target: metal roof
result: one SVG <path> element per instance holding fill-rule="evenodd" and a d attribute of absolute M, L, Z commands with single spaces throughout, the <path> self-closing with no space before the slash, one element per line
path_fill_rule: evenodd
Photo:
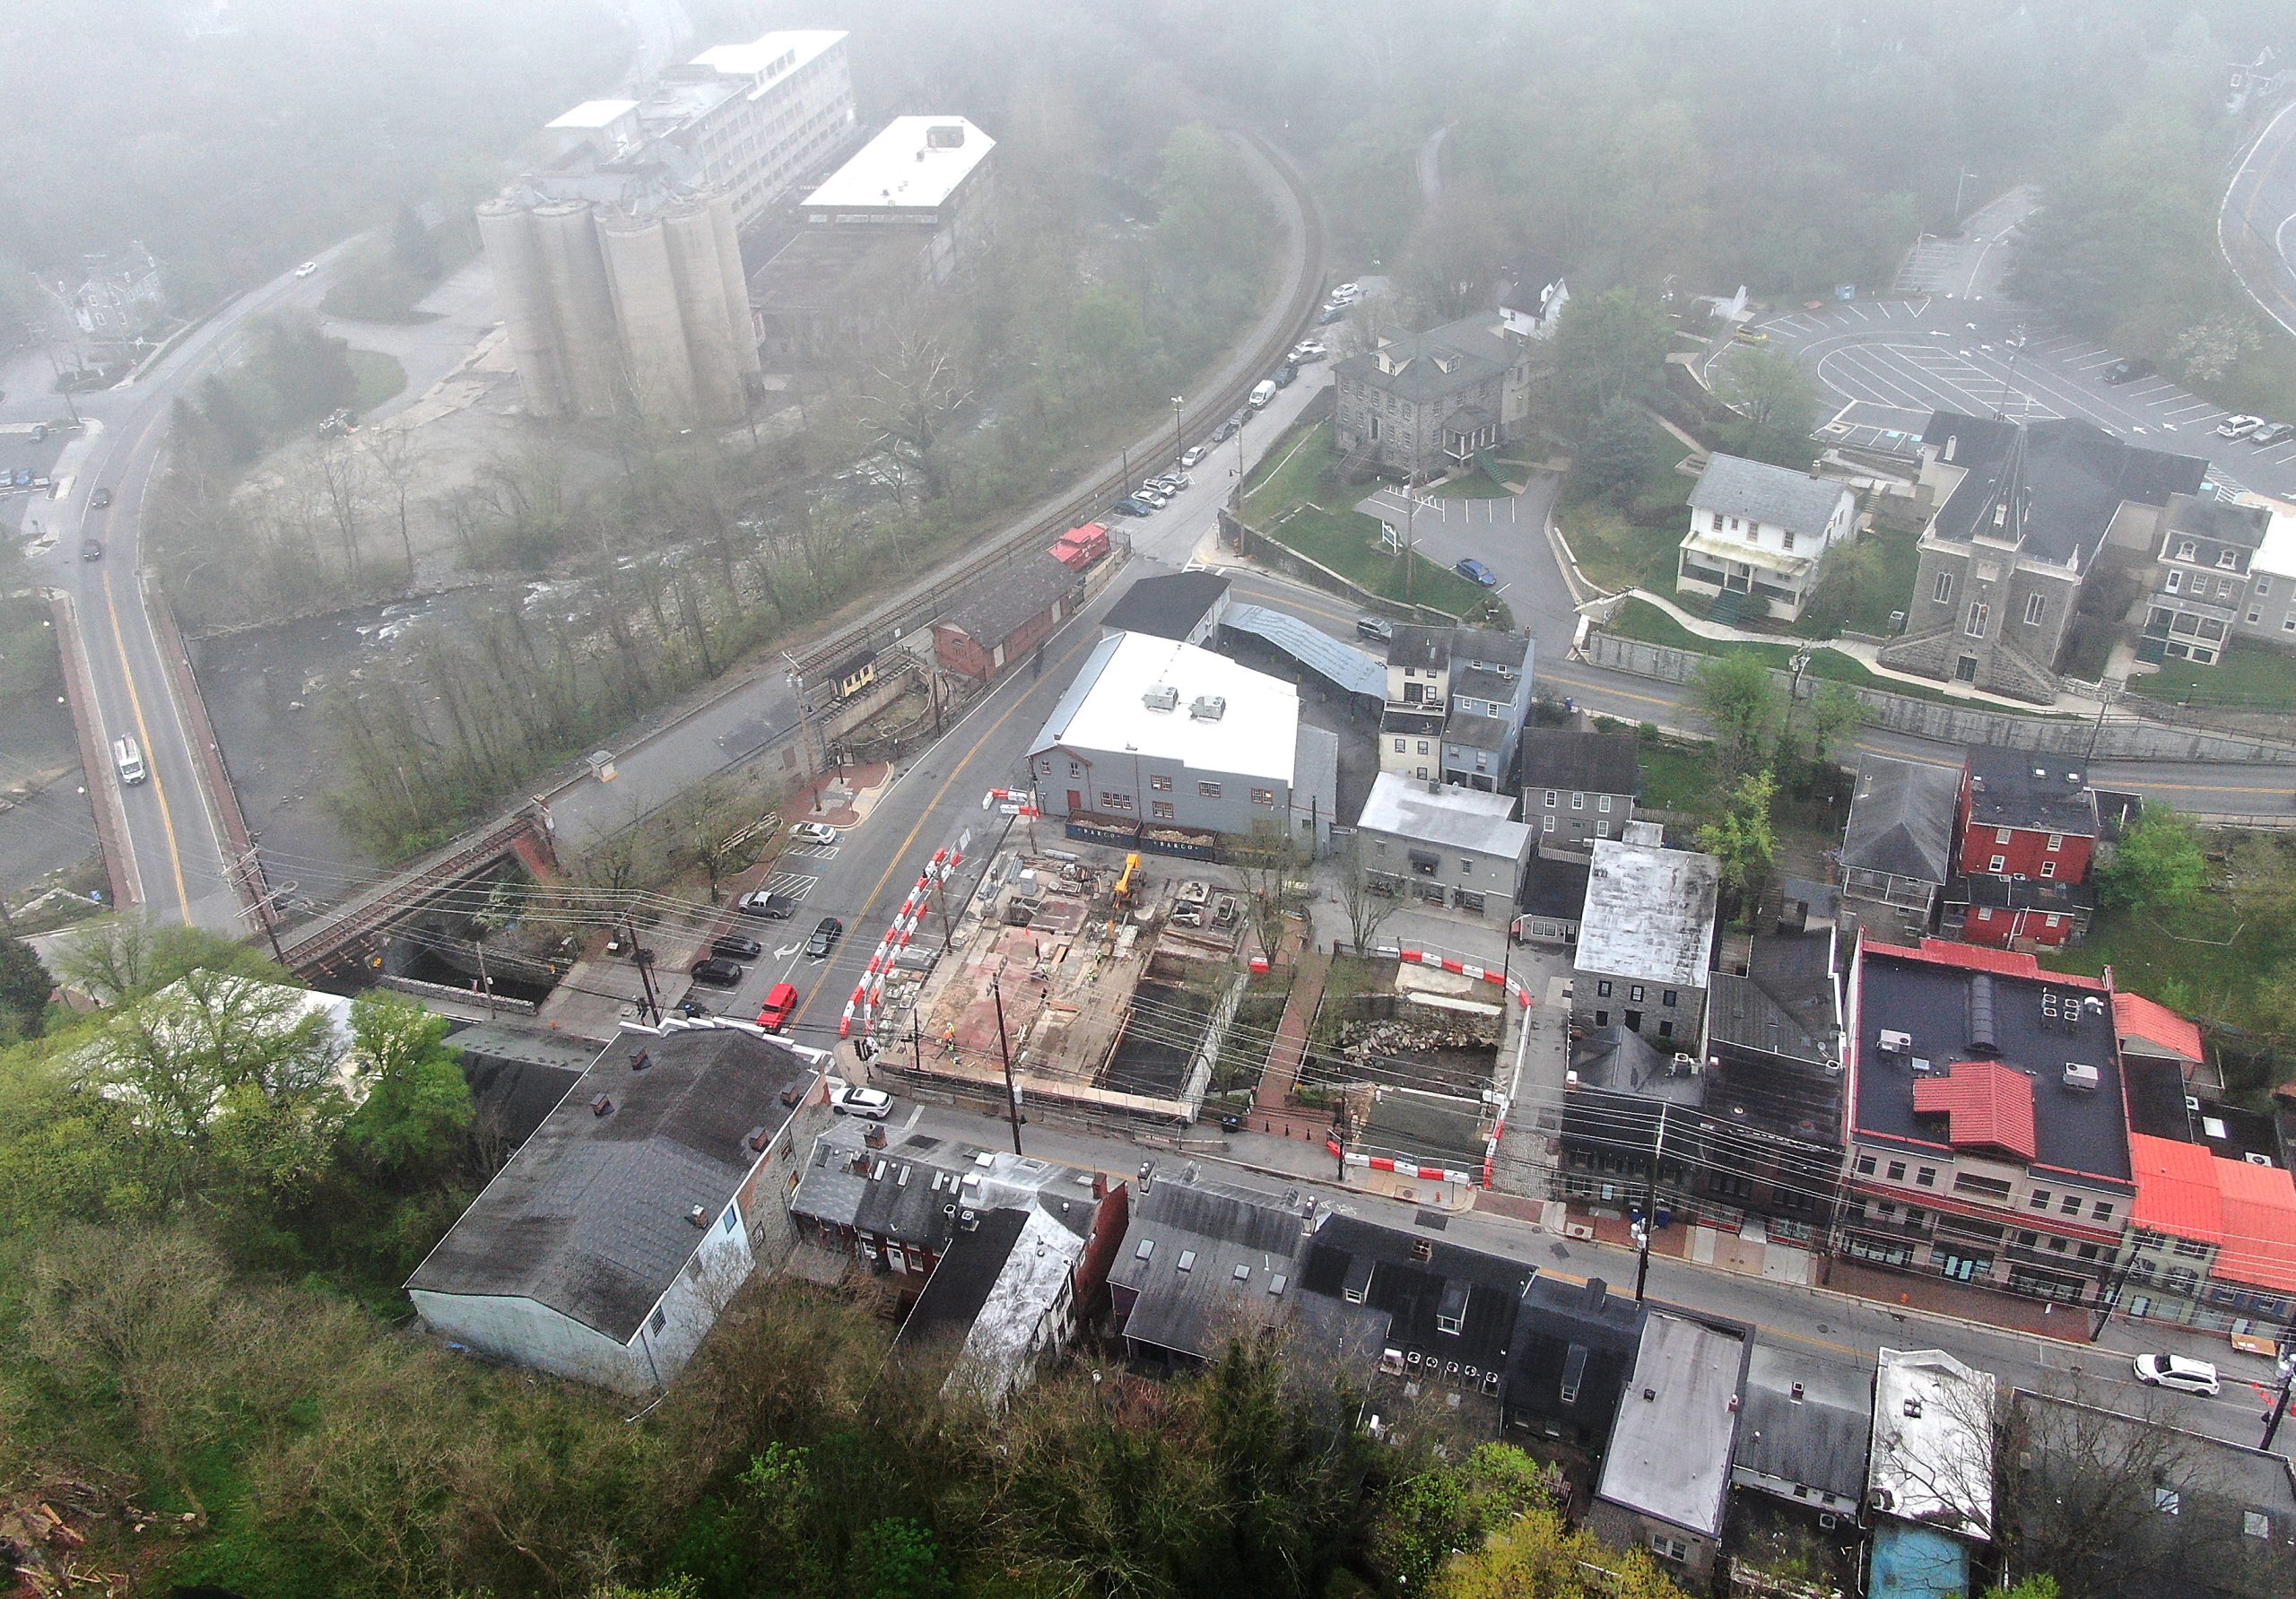
<path fill-rule="evenodd" d="M 1656 1312 L 1647 1321 L 1603 1465 L 1597 1492 L 1603 1499 L 1710 1537 L 1719 1535 L 1737 1430 L 1747 1341 L 1739 1331 Z"/>
<path fill-rule="evenodd" d="M 1901 1521 L 1922 1523 L 1982 1540 L 1990 1538 L 1993 1523 L 1994 1407 L 1996 1380 L 1991 1373 L 1972 1369 L 1941 1349 L 1906 1351 L 1884 1348 L 1878 1351 L 1873 1429 L 1867 1475 L 1876 1510 Z"/>
<path fill-rule="evenodd" d="M 1103 639 L 1031 746 L 1031 756 L 1057 748 L 1177 761 L 1194 769 L 1293 782 L 1300 719 L 1300 693 L 1294 686 L 1192 645 L 1127 632 Z M 1217 717 L 1198 717 L 1191 708 L 1203 699 L 1222 701 Z M 1160 689 L 1177 696 L 1170 708 L 1155 708 L 1149 698 Z"/>
<path fill-rule="evenodd" d="M 1351 692 L 1384 700 L 1387 674 L 1386 665 L 1293 616 L 1256 605 L 1232 604 L 1224 617 L 1223 626 L 1257 637 L 1321 676 Z"/>
<path fill-rule="evenodd" d="M 2129 1142 L 2137 1192 L 2130 1220 L 2137 1227 L 2218 1247 L 2219 1256 L 2209 1274 L 2284 1291 L 2296 1290 L 2296 1184 L 2285 1169 L 2222 1158 L 2202 1146 L 2135 1133 Z"/>
<path fill-rule="evenodd" d="M 1912 1085 L 1912 1106 L 1915 1116 L 1943 1115 L 1947 1117 L 1947 1141 L 1955 1149 L 1989 1149 L 2004 1151 L 2030 1162 L 2036 1156 L 2033 1079 L 1997 1061 L 1963 1061 L 1952 1064 L 1942 1075 L 1916 1080 Z"/>
<path fill-rule="evenodd" d="M 1705 987 L 1717 917 L 1719 865 L 1712 856 L 1599 839 L 1593 844 L 1593 860 L 1576 959 L 1578 969 L 1637 978 L 1682 987 Z"/>
<path fill-rule="evenodd" d="M 2112 998 L 2117 1031 L 2126 1047 L 2132 1038 L 2162 1047 L 2188 1061 L 2198 1063 L 2205 1060 L 2205 1047 L 2200 1030 L 2195 1023 L 2152 1000 L 2133 993 L 2117 992 Z"/>

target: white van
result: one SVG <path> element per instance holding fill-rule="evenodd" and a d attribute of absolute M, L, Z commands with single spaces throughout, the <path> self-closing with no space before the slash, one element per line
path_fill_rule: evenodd
<path fill-rule="evenodd" d="M 132 737 L 123 736 L 113 741 L 112 751 L 119 780 L 126 785 L 139 784 L 146 778 L 146 770 L 137 741 Z"/>
<path fill-rule="evenodd" d="M 1250 392 L 1248 404 L 1255 410 L 1263 409 L 1272 401 L 1277 391 L 1277 385 L 1271 379 L 1263 379 Z"/>

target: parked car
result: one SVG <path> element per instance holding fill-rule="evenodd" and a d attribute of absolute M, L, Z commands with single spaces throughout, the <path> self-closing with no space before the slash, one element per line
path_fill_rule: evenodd
<path fill-rule="evenodd" d="M 1328 354 L 1328 349 L 1318 340 L 1303 340 L 1292 349 L 1289 356 L 1293 362 L 1302 364 L 1322 360 Z"/>
<path fill-rule="evenodd" d="M 96 561 L 104 558 L 105 547 L 101 541 L 92 537 L 83 539 L 81 549 L 81 559 L 84 561 Z"/>
<path fill-rule="evenodd" d="M 796 902 L 787 895 L 760 890 L 744 896 L 737 901 L 736 908 L 741 914 L 767 919 L 787 920 L 793 914 Z"/>
<path fill-rule="evenodd" d="M 733 987 L 740 983 L 744 976 L 744 968 L 735 960 L 717 956 L 711 956 L 698 960 L 688 969 L 694 983 L 721 987 Z"/>
<path fill-rule="evenodd" d="M 1198 445 L 1189 447 L 1182 452 L 1179 459 L 1182 467 L 1191 467 L 1202 461 L 1208 453 L 1208 446 Z"/>
<path fill-rule="evenodd" d="M 792 839 L 796 842 L 821 845 L 832 845 L 838 842 L 839 836 L 835 829 L 824 823 L 809 821 L 796 823 L 791 830 Z"/>
<path fill-rule="evenodd" d="M 2217 437 L 2236 440 L 2248 437 L 2264 425 L 2264 418 L 2244 413 L 2239 413 L 2225 417 L 2213 430 Z"/>
<path fill-rule="evenodd" d="M 1287 361 L 1272 374 L 1272 379 L 1279 389 L 1288 387 L 1297 378 L 1297 368 L 1293 363 Z"/>
<path fill-rule="evenodd" d="M 2138 358 L 2123 358 L 2114 361 L 2104 369 L 2101 376 L 2107 385 L 2120 386 L 2152 376 L 2155 369 L 2152 362 Z"/>
<path fill-rule="evenodd" d="M 880 1091 L 851 1085 L 838 1078 L 828 1078 L 826 1083 L 833 1113 L 839 1115 L 853 1115 L 874 1120 L 883 1120 L 890 1115 L 893 1107 L 891 1097 Z"/>
<path fill-rule="evenodd" d="M 1168 497 L 1152 488 L 1144 484 L 1134 490 L 1131 498 L 1150 507 L 1152 510 L 1162 508 L 1168 502 Z"/>
<path fill-rule="evenodd" d="M 1359 283 L 1349 282 L 1335 286 L 1330 292 L 1328 298 L 1333 303 L 1348 304 L 1359 298 L 1361 291 Z"/>
<path fill-rule="evenodd" d="M 293 274 L 298 279 L 309 278 L 318 270 L 318 263 L 314 260 L 306 262 L 294 268 Z"/>
<path fill-rule="evenodd" d="M 2222 1386 L 2215 1367 L 2205 1361 L 2170 1354 L 2151 1354 L 2136 1357 L 2134 1371 L 2138 1381 L 2145 1385 L 2209 1396 L 2217 1395 Z"/>
<path fill-rule="evenodd" d="M 709 947 L 711 955 L 738 960 L 753 960 L 764 954 L 762 945 L 755 939 L 739 934 L 726 934 L 714 938 Z"/>
<path fill-rule="evenodd" d="M 1143 517 L 1152 515 L 1154 508 L 1144 501 L 1130 497 L 1126 497 L 1117 501 L 1112 508 L 1115 513 L 1129 517 Z"/>
<path fill-rule="evenodd" d="M 1213 437 L 1215 441 L 1223 442 L 1234 437 L 1240 429 L 1240 417 L 1231 416 L 1222 422 L 1215 430 Z"/>
<path fill-rule="evenodd" d="M 1319 311 L 1316 319 L 1317 326 L 1327 326 L 1343 318 L 1346 314 L 1347 308 L 1340 305 L 1325 305 Z"/>
<path fill-rule="evenodd" d="M 799 1002 L 798 991 L 792 983 L 785 982 L 776 985 L 770 990 L 757 1016 L 757 1026 L 777 1031 L 786 1028 Z"/>
<path fill-rule="evenodd" d="M 1393 624 L 1386 619 L 1372 614 L 1358 617 L 1354 629 L 1358 637 L 1381 642 L 1391 642 L 1394 636 Z"/>
<path fill-rule="evenodd" d="M 1499 582 L 1498 574 L 1475 558 L 1464 558 L 1456 563 L 1454 569 L 1460 575 L 1483 587 L 1496 587 Z"/>
<path fill-rule="evenodd" d="M 815 960 L 826 959 L 841 937 L 845 925 L 836 917 L 825 917 L 817 925 L 805 944 L 805 954 Z"/>
<path fill-rule="evenodd" d="M 2268 422 L 2249 434 L 2248 441 L 2254 446 L 2267 446 L 2278 444 L 2296 436 L 2296 424 Z"/>
<path fill-rule="evenodd" d="M 100 509 L 108 508 L 112 503 L 112 493 L 109 488 L 100 486 L 93 490 L 90 497 L 89 505 L 91 509 Z"/>
<path fill-rule="evenodd" d="M 1768 343 L 1770 335 L 1765 331 L 1742 326 L 1733 330 L 1732 338 L 1735 342 L 1752 344 Z"/>

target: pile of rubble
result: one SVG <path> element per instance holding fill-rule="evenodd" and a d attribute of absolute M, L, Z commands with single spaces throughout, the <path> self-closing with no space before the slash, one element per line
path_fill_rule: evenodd
<path fill-rule="evenodd" d="M 1352 1059 L 1422 1056 L 1443 1051 L 1496 1050 L 1499 1041 L 1494 1032 L 1486 1028 L 1399 1020 L 1351 1021 L 1342 1025 L 1338 1039 L 1341 1053 Z"/>
<path fill-rule="evenodd" d="M 77 1479 L 57 1479 L 0 1496 L 0 1562 L 4 1562 L 14 1595 L 33 1598 L 101 1595 L 116 1599 L 135 1589 L 137 1574 L 109 1569 L 89 1549 L 99 1523 L 113 1524 L 107 1543 L 115 1543 L 121 1530 L 141 1534 L 195 1530 L 199 1518 L 195 1514 L 159 1515 L 129 1503 L 126 1494 Z"/>

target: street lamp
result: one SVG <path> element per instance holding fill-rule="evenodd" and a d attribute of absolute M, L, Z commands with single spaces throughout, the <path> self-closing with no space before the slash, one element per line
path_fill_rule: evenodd
<path fill-rule="evenodd" d="M 1970 169 L 1963 168 L 1957 172 L 1956 187 L 1952 215 L 1953 224 L 1958 230 L 1961 222 L 1964 183 L 1967 178 L 1977 175 Z"/>
<path fill-rule="evenodd" d="M 1170 403 L 1174 418 L 1175 432 L 1175 469 L 1178 470 L 1178 457 L 1183 453 L 1182 438 L 1182 412 L 1185 397 L 1178 395 L 1171 396 Z"/>

